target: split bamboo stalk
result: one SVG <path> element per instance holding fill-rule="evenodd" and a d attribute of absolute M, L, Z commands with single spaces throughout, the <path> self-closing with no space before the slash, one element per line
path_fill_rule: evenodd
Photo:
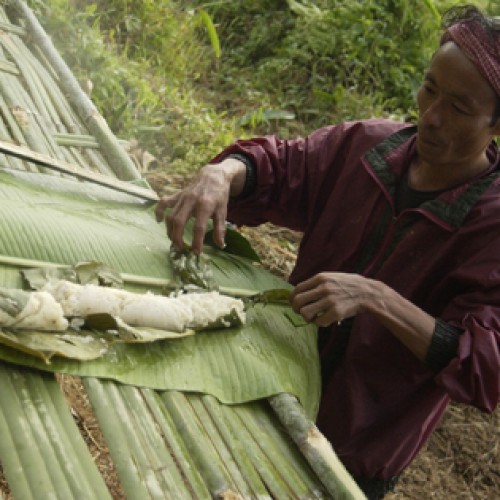
<path fill-rule="evenodd" d="M 60 83 L 66 94 L 84 123 L 103 146 L 103 152 L 118 178 L 125 180 L 140 179 L 140 174 L 133 163 L 112 132 L 106 122 L 90 99 L 83 91 L 71 71 L 57 51 L 46 33 L 29 7 L 21 0 L 9 0 L 9 4 L 23 17 L 31 37 L 40 47 L 60 78 Z"/>
<path fill-rule="evenodd" d="M 158 202 L 158 197 L 155 192 L 150 189 L 135 185 L 125 181 L 103 175 L 97 172 L 82 168 L 76 165 L 61 161 L 29 149 L 4 142 L 0 142 L 0 152 L 12 155 L 22 159 L 53 170 L 77 177 L 77 178 L 89 181 L 115 190 L 133 195 L 149 201 Z"/>
<path fill-rule="evenodd" d="M 23 28 L 12 24 L 10 22 L 0 21 L 0 29 L 1 31 L 13 33 L 21 36 L 25 36 L 27 31 Z"/>
<path fill-rule="evenodd" d="M 276 415 L 274 424 L 263 425 L 263 421 L 262 414 L 264 409 L 253 406 L 240 406 L 233 408 L 236 412 L 241 420 L 241 425 L 245 425 L 248 431 L 252 436 L 270 462 L 290 488 L 299 498 L 321 498 L 325 495 L 321 493 L 319 488 L 310 481 L 307 475 L 301 472 L 307 469 L 312 476 L 314 474 L 302 455 L 300 460 L 291 460 L 292 454 L 288 449 L 283 449 L 280 445 L 283 441 L 284 437 L 276 432 L 269 433 L 270 427 L 274 427 L 279 424 Z M 287 448 L 294 446 L 290 441 L 287 444 Z"/>
<path fill-rule="evenodd" d="M 112 396 L 107 389 L 108 381 L 101 381 L 95 378 L 90 377 L 86 377 L 83 381 L 95 413 L 98 420 L 101 426 L 106 425 L 106 437 L 113 461 L 118 473 L 121 484 L 126 493 L 128 498 L 134 499 L 151 498 L 144 482 L 138 473 L 138 468 L 133 456 L 133 451 L 127 438 L 128 431 L 121 423 L 123 419 L 118 410 L 112 398 Z M 119 421 L 120 425 L 114 424 Z"/>
<path fill-rule="evenodd" d="M 307 460 L 329 493 L 337 500 L 366 500 L 365 496 L 339 459 L 327 439 L 322 435 L 313 422 L 308 419 L 303 408 L 295 397 L 287 393 L 283 393 L 269 398 L 269 402 L 280 420 Z"/>
<path fill-rule="evenodd" d="M 27 145 L 25 138 L 17 121 L 13 116 L 11 110 L 2 93 L 0 91 L 0 102 L 1 112 L 4 119 L 12 134 L 14 140 L 19 144 L 23 145 Z"/>
<path fill-rule="evenodd" d="M 232 455 L 241 470 L 243 476 L 249 484 L 252 491 L 250 498 L 263 498 L 269 495 L 268 491 L 263 483 L 248 454 L 248 450 L 245 443 L 242 442 L 239 432 L 238 420 L 233 413 L 233 407 L 222 405 L 214 396 L 208 395 L 202 395 L 201 399 L 223 439 L 230 446 Z"/>
<path fill-rule="evenodd" d="M 6 72 L 15 75 L 19 75 L 19 70 L 16 65 L 8 61 L 4 60 L 0 60 L 0 71 L 2 72 Z"/>
<path fill-rule="evenodd" d="M 47 151 L 46 144 L 35 121 L 31 110 L 35 108 L 27 103 L 28 97 L 25 91 L 19 87 L 19 80 L 16 76 L 0 73 L 0 90 L 12 115 L 19 125 L 19 129 L 22 133 L 24 138 L 23 141 L 31 148 L 36 151 L 43 152 Z"/>
<path fill-rule="evenodd" d="M 177 466 L 186 480 L 192 493 L 190 497 L 194 500 L 203 500 L 211 495 L 190 456 L 181 437 L 177 431 L 175 425 L 156 391 L 146 388 L 141 388 L 140 390 L 148 409 L 154 417 L 168 449 L 175 460 Z"/>
<path fill-rule="evenodd" d="M 279 421 L 277 416 L 270 406 L 267 399 L 260 408 L 254 405 L 246 406 L 241 408 L 242 417 L 246 420 L 252 418 L 260 428 L 276 446 L 278 452 L 292 464 L 294 464 L 297 471 L 301 472 L 301 478 L 308 486 L 311 492 L 306 498 L 324 498 L 324 489 L 319 487 L 319 480 L 313 480 L 311 476 L 317 477 L 313 472 L 305 458 L 300 452 L 297 446 L 291 446 L 290 437 L 285 431 Z M 311 475 L 302 473 L 306 467 Z"/>
<path fill-rule="evenodd" d="M 2 44 L 12 60 L 16 61 L 17 66 L 32 99 L 33 99 L 34 107 L 43 118 L 44 123 L 41 130 L 46 133 L 55 128 L 53 124 L 55 114 L 51 113 L 50 104 L 50 100 L 45 92 L 45 90 L 41 83 L 39 75 L 33 70 L 31 62 L 26 52 L 26 47 L 23 45 L 19 46 L 15 41 L 9 37 L 3 37 Z"/>
<path fill-rule="evenodd" d="M 72 497 L 81 499 L 98 497 L 104 499 L 110 498 L 103 479 L 102 479 L 88 453 L 88 449 L 69 411 L 65 400 L 61 393 L 59 385 L 52 379 L 47 384 L 48 378 L 41 378 L 36 373 L 30 374 L 26 377 L 26 387 L 33 396 L 24 402 L 26 408 L 33 412 L 30 422 L 35 422 L 40 418 L 41 432 L 36 439 L 44 448 L 53 448 L 53 452 L 61 471 L 72 491 Z M 44 402 L 40 410 L 40 402 Z M 56 474 L 53 469 L 50 474 Z"/>
<path fill-rule="evenodd" d="M 299 498 L 285 479 L 279 473 L 275 466 L 262 450 L 259 443 L 257 443 L 249 431 L 245 423 L 238 414 L 238 408 L 236 405 L 234 414 L 237 419 L 235 424 L 238 428 L 239 439 L 245 443 L 250 458 L 254 466 L 258 472 L 269 491 L 272 498 L 284 498 L 297 500 Z"/>
<path fill-rule="evenodd" d="M 210 440 L 221 460 L 238 492 L 245 498 L 251 498 L 251 489 L 241 472 L 236 461 L 235 461 L 229 448 L 230 444 L 226 441 L 219 431 L 219 427 L 213 419 L 213 415 L 209 414 L 202 402 L 199 395 L 193 395 L 186 394 L 186 400 L 196 415 L 206 435 L 210 436 Z"/>
<path fill-rule="evenodd" d="M 142 398 L 139 388 L 132 386 L 105 382 L 106 391 L 125 427 L 131 430 L 127 437 L 132 451 L 134 460 L 146 480 L 145 482 L 152 498 L 157 497 L 159 492 L 167 492 L 173 498 L 183 498 L 186 493 L 186 484 L 168 450 L 158 445 L 163 437 L 158 432 L 157 425 Z M 103 421 L 103 431 L 105 432 L 104 426 L 115 425 L 112 421 Z"/>
<path fill-rule="evenodd" d="M 186 398 L 183 394 L 173 391 L 166 391 L 161 394 L 162 401 L 165 405 L 185 443 L 188 450 L 197 464 L 198 469 L 204 478 L 213 498 L 218 498 L 222 499 L 226 498 L 236 499 L 241 497 L 231 484 L 224 470 L 216 459 L 214 450 L 210 443 L 207 439 L 203 439 L 204 435 L 200 425 L 187 404 Z"/>
<path fill-rule="evenodd" d="M 4 45 L 13 59 L 17 61 L 22 74 L 36 105 L 39 114 L 34 114 L 37 121 L 41 120 L 40 127 L 43 130 L 53 156 L 61 160 L 78 163 L 82 167 L 89 168 L 89 162 L 83 159 L 78 152 L 61 146 L 54 136 L 58 128 L 63 126 L 54 104 L 65 100 L 54 79 L 39 62 L 33 54 L 17 36 L 3 41 Z M 102 168 L 101 163 L 92 162 L 98 169 L 103 174 L 115 176 L 110 168 Z M 60 105 L 58 109 L 65 110 Z M 90 136 L 95 143 L 96 139 Z M 48 80 L 52 84 L 47 84 Z"/>

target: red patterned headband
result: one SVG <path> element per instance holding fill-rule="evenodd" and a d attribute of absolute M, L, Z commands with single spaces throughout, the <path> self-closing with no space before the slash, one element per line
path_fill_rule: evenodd
<path fill-rule="evenodd" d="M 475 20 L 460 22 L 449 27 L 444 33 L 441 39 L 441 45 L 449 41 L 455 42 L 465 54 L 475 65 L 480 72 L 487 80 L 500 97 L 500 36 L 496 35 L 489 35 L 481 23 Z"/>

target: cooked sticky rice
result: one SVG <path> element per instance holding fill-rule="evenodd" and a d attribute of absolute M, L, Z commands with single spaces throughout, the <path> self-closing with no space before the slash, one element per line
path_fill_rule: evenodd
<path fill-rule="evenodd" d="M 214 323 L 221 318 L 235 312 L 242 324 L 245 322 L 245 316 L 244 305 L 241 300 L 226 296 L 215 291 L 204 293 L 190 293 L 181 295 L 176 299 L 191 310 L 193 317 L 189 325 L 192 329 L 202 329 Z"/>
<path fill-rule="evenodd" d="M 117 289 L 89 284 L 81 285 L 62 280 L 49 283 L 44 287 L 61 305 L 65 316 L 72 317 L 85 317 L 92 314 L 106 313 L 119 318 L 131 326 L 140 326 L 161 329 L 176 332 L 181 332 L 189 328 L 196 329 L 202 329 L 231 314 L 236 314 L 241 322 L 245 321 L 244 303 L 240 300 L 222 295 L 216 292 L 182 294 L 176 297 L 167 297 L 151 293 L 139 294 Z"/>
<path fill-rule="evenodd" d="M 62 307 L 53 297 L 50 293 L 42 292 L 28 292 L 28 299 L 25 306 L 16 316 L 12 316 L 4 311 L 0 311 L 0 327 L 6 327 L 14 329 L 29 329 L 47 331 L 63 331 L 67 329 L 68 325 L 68 321 L 64 316 Z"/>

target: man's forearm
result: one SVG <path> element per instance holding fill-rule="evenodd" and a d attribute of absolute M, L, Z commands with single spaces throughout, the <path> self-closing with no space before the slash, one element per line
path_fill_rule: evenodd
<path fill-rule="evenodd" d="M 363 309 L 373 315 L 396 337 L 422 361 L 426 359 L 433 337 L 436 326 L 436 319 L 406 299 L 389 287 L 378 281 L 370 280 L 369 285 L 373 293 L 368 294 L 363 305 Z"/>

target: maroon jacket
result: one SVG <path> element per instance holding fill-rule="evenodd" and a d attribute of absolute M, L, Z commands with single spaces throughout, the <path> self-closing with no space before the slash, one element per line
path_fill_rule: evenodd
<path fill-rule="evenodd" d="M 229 219 L 237 224 L 253 225 L 268 222 L 302 231 L 304 235 L 290 281 L 295 284 L 322 271 L 354 272 L 382 281 L 428 313 L 460 332 L 456 356 L 443 368 L 436 372 L 420 361 L 371 315 L 363 314 L 328 329 L 328 337 L 320 352 L 326 375 L 318 420 L 318 425 L 351 473 L 361 476 L 387 478 L 398 474 L 410 463 L 439 421 L 450 399 L 493 412 L 499 398 L 500 280 L 500 156 L 494 143 L 488 151 L 494 167 L 482 176 L 445 192 L 415 209 L 407 209 L 396 215 L 393 201 L 396 184 L 415 153 L 415 127 L 384 120 L 370 120 L 322 128 L 305 139 L 285 141 L 272 137 L 238 141 L 217 158 L 240 152 L 252 160 L 257 169 L 257 189 L 245 199 L 229 203 Z M 345 351 L 333 370 L 329 368 L 331 354 L 343 333 L 348 342 Z"/>

